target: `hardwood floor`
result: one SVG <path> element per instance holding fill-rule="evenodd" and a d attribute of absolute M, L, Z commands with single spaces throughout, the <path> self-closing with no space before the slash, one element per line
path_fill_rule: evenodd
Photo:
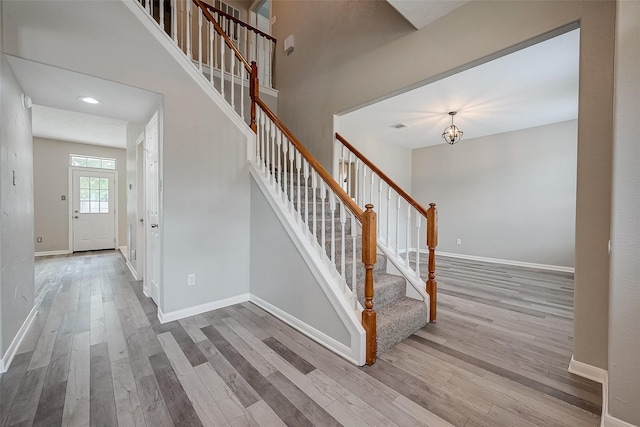
<path fill-rule="evenodd" d="M 85 426 L 217 426 L 340 425 L 421 426 L 599 426 L 601 394 L 600 385 L 566 373 L 572 350 L 572 275 L 439 258 L 439 323 L 430 324 L 379 358 L 375 366 L 359 368 L 348 363 L 249 302 L 160 325 L 153 302 L 142 295 L 141 283 L 133 281 L 119 253 L 107 251 L 76 255 L 42 258 L 36 260 L 36 282 L 40 292 L 40 312 L 8 371 L 0 377 L 0 425 Z"/>

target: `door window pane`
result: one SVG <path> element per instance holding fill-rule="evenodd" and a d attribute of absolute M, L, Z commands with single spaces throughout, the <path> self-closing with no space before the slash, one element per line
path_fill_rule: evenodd
<path fill-rule="evenodd" d="M 109 169 L 114 170 L 116 167 L 115 160 L 113 159 L 102 159 L 102 168 L 105 169 Z"/>
<path fill-rule="evenodd" d="M 90 157 L 79 155 L 70 155 L 70 165 L 77 167 L 87 167 L 104 169 L 115 170 L 116 168 L 116 159 L 108 158 L 94 157 Z"/>
<path fill-rule="evenodd" d="M 87 158 L 87 167 L 97 168 L 101 168 L 102 166 L 102 160 L 98 158 Z"/>
<path fill-rule="evenodd" d="M 86 214 L 89 213 L 109 213 L 109 178 L 93 177 L 80 177 L 80 213 Z"/>

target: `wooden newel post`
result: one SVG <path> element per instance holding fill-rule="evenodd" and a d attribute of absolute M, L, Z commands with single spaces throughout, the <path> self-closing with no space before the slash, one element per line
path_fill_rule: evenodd
<path fill-rule="evenodd" d="M 373 204 L 367 204 L 365 207 L 362 236 L 362 261 L 365 266 L 365 285 L 364 289 L 365 305 L 362 315 L 362 324 L 366 332 L 366 364 L 371 365 L 375 363 L 377 351 L 376 322 L 376 314 L 373 307 L 374 290 L 373 275 L 373 269 L 377 259 L 376 248 L 377 239 L 376 234 L 377 215 L 373 210 Z"/>
<path fill-rule="evenodd" d="M 429 253 L 428 262 L 428 279 L 426 283 L 426 291 L 430 297 L 430 322 L 435 322 L 437 314 L 437 283 L 435 279 L 436 262 L 435 261 L 435 251 L 437 246 L 438 238 L 437 211 L 435 203 L 430 203 L 430 207 L 427 211 L 427 236 L 426 236 Z"/>
<path fill-rule="evenodd" d="M 256 62 L 252 60 L 251 65 L 250 86 L 249 90 L 251 99 L 251 112 L 250 110 L 251 117 L 250 128 L 257 134 L 256 115 L 256 100 L 259 96 L 259 87 L 258 70 Z"/>

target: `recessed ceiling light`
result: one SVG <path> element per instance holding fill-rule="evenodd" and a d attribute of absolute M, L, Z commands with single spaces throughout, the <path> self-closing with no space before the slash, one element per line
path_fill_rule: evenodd
<path fill-rule="evenodd" d="M 101 102 L 95 99 L 96 98 L 88 97 L 79 97 L 79 99 L 87 103 L 92 104 L 97 104 Z"/>

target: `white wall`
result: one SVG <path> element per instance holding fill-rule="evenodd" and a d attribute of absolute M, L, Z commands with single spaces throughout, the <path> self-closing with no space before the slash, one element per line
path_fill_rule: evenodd
<path fill-rule="evenodd" d="M 252 179 L 251 196 L 251 293 L 348 347 L 351 347 L 351 336 L 312 273 L 258 186 Z"/>
<path fill-rule="evenodd" d="M 69 204 L 71 198 L 69 192 L 69 160 L 71 154 L 103 157 L 116 159 L 118 178 L 118 237 L 120 246 L 126 245 L 126 166 L 125 150 L 123 149 L 34 137 L 33 142 L 35 229 L 34 243 L 36 252 L 60 251 L 69 250 Z M 37 243 L 37 237 L 43 237 L 43 243 Z M 61 200 L 62 195 L 66 196 L 66 200 Z"/>
<path fill-rule="evenodd" d="M 617 14 L 615 110 L 611 255 L 609 358 L 608 372 L 609 376 L 609 415 L 636 426 L 640 426 L 640 216 L 640 124 L 638 120 L 638 108 L 640 104 L 640 82 L 638 75 L 640 64 L 640 2 L 619 1 Z"/>
<path fill-rule="evenodd" d="M 23 109 L 21 102 L 22 89 L 4 54 L 0 53 L 0 239 L 0 357 L 5 357 L 8 349 L 33 307 L 34 301 L 34 247 L 33 243 L 34 223 L 33 192 L 33 155 L 31 127 L 31 110 Z"/>
<path fill-rule="evenodd" d="M 436 201 L 439 215 L 439 240 L 438 251 L 458 254 L 567 267 L 574 267 L 577 140 L 577 120 L 569 121 L 486 137 L 465 139 L 454 145 L 443 144 L 414 150 L 413 161 L 413 197 L 424 206 Z M 455 244 L 459 237 L 463 245 Z"/>
<path fill-rule="evenodd" d="M 160 309 L 166 313 L 246 293 L 249 289 L 249 177 L 246 159 L 248 133 L 239 130 L 202 88 L 151 34 L 122 1 L 71 2 L 63 1 L 4 2 L 4 28 L 5 50 L 12 55 L 152 91 L 164 96 L 164 120 L 161 151 L 163 212 L 160 232 L 164 248 L 161 260 L 163 286 L 161 290 Z M 187 287 L 187 276 L 194 272 L 198 278 L 196 286 Z"/>

